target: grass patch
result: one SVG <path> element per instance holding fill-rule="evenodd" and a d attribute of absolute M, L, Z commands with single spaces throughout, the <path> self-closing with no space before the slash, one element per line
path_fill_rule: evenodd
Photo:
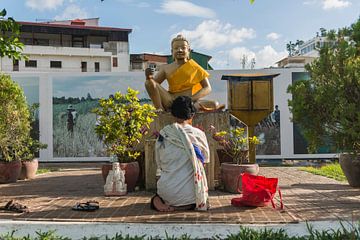
<path fill-rule="evenodd" d="M 340 181 L 346 181 L 346 178 L 341 168 L 339 163 L 335 163 L 331 164 L 328 164 L 321 167 L 301 167 L 300 170 L 312 173 L 313 174 L 319 175 L 334 179 Z"/>
<path fill-rule="evenodd" d="M 61 170 L 58 168 L 41 168 L 37 170 L 36 174 L 42 174 L 51 172 L 55 172 Z"/>
<path fill-rule="evenodd" d="M 265 228 L 256 230 L 244 227 L 240 227 L 238 234 L 230 234 L 222 238 L 216 235 L 209 239 L 218 240 L 222 239 L 233 240 L 360 240 L 360 224 L 352 224 L 348 227 L 345 227 L 340 221 L 341 227 L 338 229 L 318 230 L 314 229 L 311 225 L 307 224 L 308 234 L 301 236 L 289 236 L 287 232 L 283 229 L 274 230 Z M 166 233 L 165 239 L 157 236 L 153 237 L 144 235 L 142 236 L 133 236 L 118 234 L 114 236 L 103 235 L 100 237 L 96 236 L 90 237 L 83 237 L 82 240 L 155 240 L 159 239 L 174 240 L 187 240 L 196 239 L 187 234 L 184 234 L 179 237 L 171 236 Z M 35 237 L 26 236 L 22 237 L 15 236 L 15 231 L 11 231 L 13 232 L 2 235 L 0 233 L 0 240 L 72 240 L 71 238 L 58 235 L 53 231 L 44 232 L 38 231 Z"/>

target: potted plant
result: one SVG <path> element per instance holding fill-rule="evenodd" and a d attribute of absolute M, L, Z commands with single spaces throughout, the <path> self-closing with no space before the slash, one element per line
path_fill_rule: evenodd
<path fill-rule="evenodd" d="M 120 168 L 125 171 L 125 181 L 127 185 L 128 191 L 133 191 L 135 187 L 139 174 L 139 165 L 137 161 L 135 161 L 140 154 L 136 147 L 138 146 L 145 132 L 144 131 L 149 128 L 151 123 L 156 115 L 154 106 L 147 104 L 141 104 L 137 96 L 139 92 L 128 87 L 126 95 L 119 92 L 117 92 L 112 96 L 107 99 L 99 99 L 99 108 L 94 109 L 94 111 L 97 115 L 97 125 L 94 130 L 103 141 L 110 156 L 115 156 L 120 163 Z"/>
<path fill-rule="evenodd" d="M 350 28 L 344 28 L 337 31 L 328 31 L 327 36 L 328 43 L 319 49 L 320 57 L 305 67 L 310 75 L 310 80 L 303 80 L 289 86 L 288 90 L 293 96 L 289 103 L 290 109 L 293 115 L 293 121 L 297 123 L 303 130 L 303 134 L 309 143 L 309 150 L 315 153 L 317 148 L 326 145 L 332 147 L 333 152 L 343 152 L 340 155 L 340 164 L 347 178 L 350 185 L 354 187 L 360 187 L 360 105 L 359 103 L 360 95 L 360 20 L 359 18 L 356 23 L 352 24 Z"/>
<path fill-rule="evenodd" d="M 246 172 L 252 174 L 257 175 L 259 171 L 259 167 L 258 164 L 249 164 L 249 143 L 253 143 L 251 146 L 255 147 L 260 142 L 256 136 L 248 137 L 246 133 L 244 128 L 237 127 L 231 128 L 229 132 L 223 131 L 217 132 L 215 128 L 211 126 L 212 138 L 217 141 L 222 148 L 222 157 L 220 154 L 219 158 L 224 157 L 230 158 L 231 162 L 221 162 L 221 179 L 225 190 L 232 193 L 237 193 L 238 178 L 240 174 Z M 239 189 L 241 189 L 241 177 L 239 180 Z"/>
<path fill-rule="evenodd" d="M 30 134 L 26 142 L 27 145 L 25 149 L 22 154 L 21 159 L 22 166 L 20 175 L 18 179 L 21 180 L 27 179 L 31 179 L 35 178 L 38 167 L 38 161 L 39 153 L 40 149 L 44 149 L 47 148 L 47 144 L 44 144 L 37 140 L 39 137 L 38 123 L 36 120 L 35 114 L 39 108 L 39 104 L 34 102 L 29 108 Z"/>
<path fill-rule="evenodd" d="M 33 179 L 35 178 L 38 167 L 38 160 L 37 156 L 40 150 L 41 149 L 45 149 L 47 146 L 47 144 L 44 144 L 30 137 L 27 142 L 27 145 L 23 153 L 22 152 L 21 163 L 22 165 L 20 175 L 18 179 L 20 180 L 29 179 Z"/>
<path fill-rule="evenodd" d="M 28 137 L 29 139 L 30 130 L 29 111 L 23 91 L 20 86 L 11 79 L 10 76 L 0 73 L 0 152 L 0 183 L 16 182 L 21 170 L 21 159 L 22 155 L 26 150 Z"/>

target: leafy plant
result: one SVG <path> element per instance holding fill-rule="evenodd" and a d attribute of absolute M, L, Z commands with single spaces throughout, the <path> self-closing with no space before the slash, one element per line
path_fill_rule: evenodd
<path fill-rule="evenodd" d="M 22 154 L 21 159 L 23 161 L 30 161 L 34 159 L 41 149 L 43 149 L 47 148 L 47 144 L 44 144 L 35 138 L 39 137 L 39 130 L 34 128 L 34 122 L 36 121 L 35 117 L 35 113 L 39 107 L 39 104 L 34 104 L 30 106 L 29 107 L 29 108 L 30 133 L 26 141 L 27 144 Z"/>
<path fill-rule="evenodd" d="M 360 153 L 360 106 L 359 102 L 360 96 L 360 18 L 349 28 L 344 28 L 337 31 L 330 31 L 327 33 L 328 43 L 321 47 L 319 51 L 320 57 L 305 67 L 310 74 L 310 80 L 305 80 L 299 81 L 288 87 L 288 92 L 293 95 L 293 99 L 288 102 L 293 116 L 292 120 L 301 126 L 305 137 L 309 142 L 309 148 L 310 152 L 314 152 L 319 147 L 331 143 L 333 146 L 333 151 L 338 151 Z"/>
<path fill-rule="evenodd" d="M 245 129 L 238 127 L 232 128 L 229 132 L 223 131 L 216 131 L 215 127 L 211 125 L 210 129 L 213 139 L 219 143 L 223 148 L 226 154 L 232 158 L 234 163 L 238 164 L 238 165 L 249 162 L 249 143 L 254 143 L 250 146 L 256 147 L 256 145 L 260 143 L 259 139 L 255 136 L 251 137 L 247 137 L 245 133 Z"/>
<path fill-rule="evenodd" d="M 135 148 L 139 143 L 145 132 L 149 128 L 151 123 L 156 115 L 155 109 L 152 105 L 146 104 L 141 105 L 137 96 L 139 92 L 128 87 L 126 95 L 119 92 L 117 92 L 112 96 L 107 99 L 100 99 L 99 102 L 100 107 L 93 110 L 97 115 L 97 125 L 95 128 L 97 135 L 102 139 L 108 150 L 109 154 L 116 155 L 121 162 L 128 162 L 136 159 L 141 154 Z"/>
<path fill-rule="evenodd" d="M 23 43 L 21 43 L 19 39 L 20 35 L 20 28 L 19 24 L 16 23 L 14 19 L 10 17 L 6 18 L 7 11 L 4 8 L 0 13 L 0 32 L 2 33 L 0 39 L 0 57 L 2 57 L 6 56 L 14 60 L 27 59 L 27 57 L 26 56 L 22 54 L 23 47 L 24 47 Z"/>
<path fill-rule="evenodd" d="M 0 73 L 0 148 L 0 160 L 7 161 L 20 160 L 22 155 L 27 149 L 27 142 L 30 137 L 30 114 L 23 91 L 20 86 L 9 77 L 11 76 Z"/>

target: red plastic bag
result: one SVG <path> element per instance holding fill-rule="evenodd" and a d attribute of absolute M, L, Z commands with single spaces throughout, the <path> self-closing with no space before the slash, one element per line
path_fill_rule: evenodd
<path fill-rule="evenodd" d="M 263 176 L 259 176 L 253 175 L 246 173 L 242 173 L 238 178 L 238 191 L 240 192 L 239 186 L 240 176 L 242 180 L 242 196 L 231 200 L 231 204 L 234 206 L 257 206 L 255 207 L 265 206 L 272 203 L 273 208 L 276 208 L 273 199 L 275 195 L 277 190 L 278 190 L 280 198 L 280 209 L 283 209 L 282 197 L 280 189 L 278 187 L 278 178 L 267 178 Z"/>

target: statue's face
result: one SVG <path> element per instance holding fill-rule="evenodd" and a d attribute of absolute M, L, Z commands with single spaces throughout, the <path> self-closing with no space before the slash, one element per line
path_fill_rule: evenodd
<path fill-rule="evenodd" d="M 190 50 L 189 46 L 187 42 L 182 40 L 177 41 L 173 42 L 172 47 L 172 54 L 174 58 L 174 59 L 181 60 L 185 59 L 189 59 Z"/>

